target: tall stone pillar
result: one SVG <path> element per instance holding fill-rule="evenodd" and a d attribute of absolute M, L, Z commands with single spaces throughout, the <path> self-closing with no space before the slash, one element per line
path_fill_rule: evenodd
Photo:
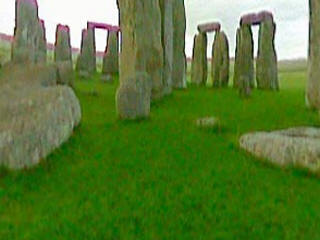
<path fill-rule="evenodd" d="M 239 36 L 239 48 L 236 49 L 239 51 L 237 54 L 236 64 L 238 69 L 237 68 L 237 73 L 238 83 L 240 87 L 242 86 L 253 88 L 254 86 L 254 57 L 253 40 L 251 26 L 247 24 L 245 24 L 240 27 Z"/>
<path fill-rule="evenodd" d="M 116 101 L 118 116 L 123 119 L 135 119 L 148 117 L 150 113 L 150 106 L 151 88 L 153 99 L 161 98 L 163 94 L 163 80 L 162 76 L 163 70 L 163 50 L 161 40 L 161 15 L 159 1 L 131 0 L 118 0 L 118 5 L 120 12 L 120 26 L 122 34 L 122 41 L 120 57 L 120 86 L 117 92 Z"/>
<path fill-rule="evenodd" d="M 313 109 L 320 109 L 320 46 L 320 4 L 320 0 L 309 0 L 309 12 L 310 16 L 309 29 L 309 48 L 308 71 L 308 79 L 306 91 L 306 98 L 307 106 Z"/>
<path fill-rule="evenodd" d="M 241 30 L 242 29 L 238 28 L 236 34 L 236 45 L 235 56 L 234 71 L 233 82 L 233 86 L 234 88 L 238 88 L 239 87 L 239 83 L 240 65 L 240 46 L 240 40 Z"/>
<path fill-rule="evenodd" d="M 14 39 L 12 45 L 12 61 L 15 63 L 28 63 L 35 64 L 46 60 L 46 44 L 44 22 L 38 18 L 38 5 L 36 0 L 16 0 L 16 19 L 15 24 Z"/>
<path fill-rule="evenodd" d="M 108 33 L 107 44 L 105 52 L 103 59 L 102 74 L 105 75 L 110 75 L 112 76 L 119 73 L 119 32 L 117 31 L 109 31 Z"/>
<path fill-rule="evenodd" d="M 96 72 L 96 53 L 95 36 L 95 32 L 94 28 L 83 29 L 82 34 L 81 51 L 78 57 L 77 63 L 76 65 L 76 69 L 81 75 L 86 76 L 87 76 Z"/>
<path fill-rule="evenodd" d="M 228 40 L 226 35 L 223 31 L 221 31 L 216 32 L 215 38 L 212 49 L 212 54 L 211 73 L 212 75 L 213 87 L 227 87 L 229 82 L 229 70 L 230 65 L 229 46 Z"/>
<path fill-rule="evenodd" d="M 56 29 L 56 37 L 54 54 L 54 58 L 55 62 L 62 62 L 67 61 L 71 63 L 72 63 L 72 50 L 70 36 L 70 30 L 68 26 L 61 25 L 59 24 Z"/>
<path fill-rule="evenodd" d="M 259 40 L 258 55 L 256 65 L 256 72 L 257 86 L 259 89 L 274 90 L 279 90 L 277 58 L 274 41 L 275 37 L 276 26 L 272 18 L 268 18 L 260 23 L 259 36 Z"/>
<path fill-rule="evenodd" d="M 163 74 L 164 94 L 166 95 L 170 94 L 172 91 L 173 64 L 173 2 L 176 0 L 159 0 L 161 12 L 161 29 L 163 53 L 163 61 L 164 59 L 163 68 Z"/>
<path fill-rule="evenodd" d="M 173 62 L 173 87 L 179 89 L 186 87 L 186 61 L 185 46 L 186 24 L 186 14 L 185 9 L 184 0 L 174 0 L 173 5 L 173 32 L 174 30 L 173 37 L 173 47 L 174 51 Z"/>
<path fill-rule="evenodd" d="M 191 79 L 191 83 L 198 86 L 203 85 L 205 86 L 207 82 L 208 75 L 208 71 L 207 50 L 207 35 L 204 31 L 204 33 L 198 33 L 194 38 L 193 55 L 192 60 Z"/>

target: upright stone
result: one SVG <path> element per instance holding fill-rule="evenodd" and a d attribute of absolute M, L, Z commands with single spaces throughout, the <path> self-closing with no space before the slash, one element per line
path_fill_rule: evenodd
<path fill-rule="evenodd" d="M 70 38 L 70 30 L 68 26 L 61 25 L 59 24 L 56 29 L 56 38 L 55 45 L 54 58 L 55 62 L 62 62 L 67 61 L 71 63 L 72 63 L 72 50 Z"/>
<path fill-rule="evenodd" d="M 239 66 L 238 64 L 239 84 L 240 88 L 254 88 L 254 67 L 253 46 L 253 42 L 251 26 L 247 24 L 241 26 L 240 31 L 240 43 L 238 57 L 240 59 L 237 59 Z M 248 93 L 248 90 L 244 91 Z M 240 89 L 240 93 L 242 90 Z"/>
<path fill-rule="evenodd" d="M 239 86 L 249 85 L 251 87 L 249 88 L 254 88 L 254 57 L 253 40 L 251 27 L 249 24 L 245 24 L 240 27 L 239 33 L 239 37 L 238 42 L 239 46 L 237 46 L 236 62 L 235 66 L 237 71 L 237 77 Z M 245 84 L 241 83 L 241 81 L 246 81 L 247 83 Z"/>
<path fill-rule="evenodd" d="M 108 36 L 106 50 L 103 59 L 102 74 L 112 76 L 119 73 L 119 32 L 117 31 L 109 31 Z"/>
<path fill-rule="evenodd" d="M 236 44 L 235 57 L 234 68 L 233 85 L 234 88 L 238 88 L 239 86 L 240 65 L 240 41 L 241 29 L 239 28 L 237 29 L 236 38 Z"/>
<path fill-rule="evenodd" d="M 77 61 L 76 70 L 82 75 L 86 76 L 96 72 L 96 54 L 95 37 L 94 28 L 83 29 L 82 34 L 81 51 Z"/>
<path fill-rule="evenodd" d="M 170 94 L 172 91 L 172 85 L 173 63 L 173 1 L 175 0 L 159 0 L 161 12 L 161 24 L 162 31 L 161 33 L 162 37 L 163 57 L 164 62 L 163 65 L 163 74 L 164 94 L 166 95 Z"/>
<path fill-rule="evenodd" d="M 320 110 L 320 46 L 320 4 L 320 0 L 310 0 L 309 3 L 310 4 L 309 9 L 310 18 L 309 27 L 309 49 L 308 72 L 308 80 L 306 92 L 306 101 L 309 108 L 316 109 Z"/>
<path fill-rule="evenodd" d="M 213 44 L 212 53 L 212 58 L 211 71 L 213 83 L 214 88 L 215 87 L 227 87 L 229 82 L 229 68 L 230 64 L 229 55 L 229 45 L 228 40 L 226 35 L 223 31 L 216 32 L 215 39 Z"/>
<path fill-rule="evenodd" d="M 173 3 L 173 31 L 174 29 L 173 38 L 173 47 L 174 51 L 173 62 L 173 87 L 179 89 L 186 87 L 186 64 L 185 45 L 186 23 L 186 14 L 185 9 L 184 0 L 175 0 Z"/>
<path fill-rule="evenodd" d="M 39 20 L 39 30 L 38 28 L 39 34 L 37 40 L 38 51 L 36 53 L 36 62 L 43 63 L 45 63 L 47 59 L 47 44 L 46 37 L 45 24 L 44 20 Z"/>
<path fill-rule="evenodd" d="M 276 26 L 271 17 L 261 22 L 260 26 L 259 35 L 259 42 L 258 55 L 256 65 L 256 71 L 257 87 L 260 89 L 275 90 L 279 90 L 278 74 L 277 61 L 277 57 L 274 42 Z"/>
<path fill-rule="evenodd" d="M 118 0 L 118 4 L 120 11 L 120 26 L 122 33 L 122 44 L 120 56 L 120 86 L 117 93 L 116 102 L 118 114 L 122 119 L 132 119 L 148 117 L 150 112 L 150 88 L 152 88 L 152 96 L 154 100 L 163 96 L 163 80 L 162 76 L 163 70 L 163 51 L 161 41 L 161 13 L 158 1 L 130 0 Z"/>
<path fill-rule="evenodd" d="M 43 21 L 39 20 L 38 13 L 38 5 L 36 0 L 16 0 L 16 19 L 15 24 L 14 39 L 12 45 L 12 61 L 15 63 L 28 63 L 35 64 L 39 62 L 43 62 L 46 58 L 46 45 L 44 23 Z"/>
<path fill-rule="evenodd" d="M 207 50 L 207 34 L 205 33 L 198 33 L 194 38 L 193 55 L 192 60 L 191 79 L 191 83 L 198 86 L 201 85 L 206 85 L 207 81 L 208 73 Z"/>

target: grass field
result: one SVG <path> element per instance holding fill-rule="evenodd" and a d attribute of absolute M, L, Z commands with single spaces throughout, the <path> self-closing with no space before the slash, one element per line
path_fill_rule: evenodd
<path fill-rule="evenodd" d="M 320 239 L 320 180 L 302 170 L 276 168 L 255 159 L 239 149 L 238 140 L 240 135 L 249 131 L 268 130 L 305 125 L 319 125 L 319 115 L 306 109 L 304 101 L 305 71 L 303 67 L 298 70 L 287 68 L 280 71 L 281 89 L 279 93 L 255 91 L 249 100 L 241 100 L 234 89 L 216 90 L 209 88 L 191 88 L 181 91 L 175 91 L 173 95 L 153 105 L 150 120 L 138 122 L 122 122 L 117 120 L 115 112 L 115 93 L 117 82 L 112 85 L 100 84 L 99 75 L 87 80 L 77 80 L 76 92 L 81 102 L 83 114 L 82 122 L 69 142 L 55 152 L 38 167 L 20 172 L 0 171 L 0 239 L 13 240 L 112 239 L 150 239 L 154 240 L 179 239 Z M 225 126 L 222 132 L 199 130 L 194 123 L 197 118 L 211 115 L 219 117 Z"/>

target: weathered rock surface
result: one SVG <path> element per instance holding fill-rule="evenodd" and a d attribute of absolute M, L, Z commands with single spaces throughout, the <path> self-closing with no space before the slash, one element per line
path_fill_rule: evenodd
<path fill-rule="evenodd" d="M 105 75 L 114 75 L 119 73 L 119 37 L 118 39 L 119 34 L 118 31 L 109 31 L 108 35 L 107 44 L 104 57 L 103 58 L 102 74 Z"/>
<path fill-rule="evenodd" d="M 239 84 L 240 78 L 239 80 L 240 70 L 240 59 L 241 59 L 240 55 L 241 51 L 240 50 L 240 42 L 241 30 L 242 29 L 238 28 L 236 34 L 236 45 L 235 56 L 234 71 L 233 82 L 233 86 L 234 88 L 238 88 L 240 83 Z"/>
<path fill-rule="evenodd" d="M 308 127 L 302 127 L 298 128 L 293 128 L 286 130 L 271 132 L 260 132 L 247 134 L 240 138 L 240 146 L 247 151 L 259 158 L 265 159 L 275 164 L 282 166 L 288 166 L 303 167 L 313 171 L 318 171 L 320 168 L 320 129 Z"/>
<path fill-rule="evenodd" d="M 55 62 L 65 62 L 67 61 L 71 63 L 72 65 L 72 50 L 70 36 L 70 30 L 68 26 L 61 25 L 59 24 L 56 29 L 56 38 L 55 45 L 54 58 Z"/>
<path fill-rule="evenodd" d="M 229 45 L 228 40 L 226 34 L 222 31 L 220 32 L 216 32 L 215 38 L 212 49 L 212 57 L 211 70 L 213 85 L 215 87 L 227 87 L 229 82 L 230 61 L 229 50 Z"/>
<path fill-rule="evenodd" d="M 122 119 L 129 119 L 133 120 L 143 118 L 147 118 L 150 114 L 151 91 L 152 87 L 151 85 L 151 81 L 147 73 L 137 73 L 136 75 L 124 83 L 121 83 L 120 87 L 117 92 L 117 96 L 116 103 L 119 117 Z"/>
<path fill-rule="evenodd" d="M 152 82 L 152 99 L 154 100 L 162 98 L 164 85 L 162 76 L 163 72 L 163 50 L 161 40 L 161 14 L 159 1 L 127 0 L 118 0 L 118 2 L 120 13 L 120 26 L 122 33 L 122 51 L 120 55 L 120 82 L 123 82 L 133 78 L 137 72 L 146 72 L 149 76 Z"/>
<path fill-rule="evenodd" d="M 46 59 L 46 41 L 45 36 L 44 21 L 39 20 L 38 13 L 38 5 L 36 0 L 16 0 L 16 19 L 14 35 L 14 40 L 12 44 L 12 61 L 15 63 L 29 64 L 29 63 L 33 64 L 45 61 Z"/>
<path fill-rule="evenodd" d="M 76 70 L 83 75 L 89 75 L 96 72 L 96 56 L 95 35 L 94 31 L 95 32 L 93 28 L 88 28 L 90 29 L 84 29 L 82 33 L 81 52 L 78 57 L 77 63 L 76 66 Z"/>
<path fill-rule="evenodd" d="M 320 109 L 320 69 L 319 65 L 320 61 L 320 24 L 319 26 L 320 20 L 320 5 L 319 0 L 310 0 L 309 3 L 310 20 L 309 27 L 309 52 L 308 75 L 308 81 L 306 91 L 306 100 L 308 107 L 315 109 Z"/>
<path fill-rule="evenodd" d="M 173 87 L 179 89 L 186 87 L 186 61 L 185 46 L 186 24 L 186 14 L 184 0 L 174 0 L 173 3 L 173 32 L 174 30 L 173 37 L 173 75 Z"/>
<path fill-rule="evenodd" d="M 205 33 L 198 33 L 194 38 L 193 55 L 192 60 L 191 79 L 191 83 L 198 86 L 201 85 L 206 85 L 208 76 L 208 71 L 207 50 L 207 34 Z"/>
<path fill-rule="evenodd" d="M 118 115 L 122 118 L 132 119 L 147 116 L 148 111 L 146 106 L 151 104 L 148 100 L 148 87 L 147 81 L 151 81 L 152 95 L 152 99 L 158 99 L 162 97 L 164 87 L 162 73 L 163 75 L 163 50 L 161 40 L 161 14 L 159 1 L 127 0 L 118 0 L 118 5 L 120 12 L 120 26 L 122 34 L 122 47 L 120 55 L 120 87 L 117 93 L 117 105 Z M 127 104 L 128 95 L 136 91 L 135 89 L 141 89 L 147 92 L 139 93 L 141 97 L 136 97 L 132 98 L 132 102 Z M 140 109 L 146 109 L 145 111 L 140 111 Z M 143 103 L 139 101 L 145 101 Z M 137 107 L 131 107 L 132 105 Z"/>
<path fill-rule="evenodd" d="M 80 104 L 72 89 L 66 86 L 56 86 L 56 68 L 53 66 L 36 66 L 16 67 L 10 64 L 5 71 L 0 81 L 0 166 L 4 166 L 10 169 L 19 169 L 31 167 L 39 163 L 44 158 L 66 141 L 71 135 L 75 126 L 79 124 L 81 116 Z"/>
<path fill-rule="evenodd" d="M 164 94 L 166 95 L 170 94 L 172 91 L 172 85 L 173 63 L 173 0 L 159 0 L 161 12 L 162 31 L 161 35 L 162 35 L 163 61 L 164 59 L 163 68 L 163 74 Z"/>
<path fill-rule="evenodd" d="M 68 61 L 60 61 L 55 63 L 55 65 L 57 73 L 57 84 L 63 85 L 67 85 L 71 87 L 74 87 L 74 83 L 75 79 L 74 75 L 73 66 L 72 62 Z"/>
<path fill-rule="evenodd" d="M 270 90 L 279 90 L 277 58 L 274 42 L 275 36 L 276 26 L 272 19 L 270 20 L 266 20 L 260 23 L 259 40 L 258 55 L 256 63 L 256 74 L 257 86 L 259 89 Z"/>
<path fill-rule="evenodd" d="M 217 129 L 221 128 L 221 123 L 220 119 L 219 119 L 215 117 L 204 117 L 206 118 L 201 118 L 196 121 L 196 123 L 197 127 L 202 128 L 208 129 L 219 128 Z"/>
<path fill-rule="evenodd" d="M 240 45 L 237 48 L 235 68 L 236 74 L 235 78 L 235 82 L 239 87 L 250 86 L 252 89 L 254 86 L 254 61 L 253 46 L 253 42 L 252 31 L 250 25 L 243 25 L 240 27 L 239 34 L 238 32 L 239 36 L 237 43 Z M 243 83 L 243 81 L 247 82 L 248 83 Z"/>

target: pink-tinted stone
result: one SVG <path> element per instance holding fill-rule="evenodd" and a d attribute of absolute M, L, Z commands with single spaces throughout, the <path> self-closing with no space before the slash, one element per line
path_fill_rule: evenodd
<path fill-rule="evenodd" d="M 121 29 L 117 26 L 114 26 L 109 24 L 101 23 L 93 22 L 89 22 L 87 23 L 88 29 L 93 28 L 101 29 L 114 32 L 119 32 L 120 30 Z"/>
<path fill-rule="evenodd" d="M 57 29 L 57 31 L 66 32 L 70 32 L 70 30 L 69 26 L 60 24 L 58 24 Z"/>
<path fill-rule="evenodd" d="M 211 22 L 213 23 L 209 23 L 198 25 L 198 31 L 204 33 L 212 32 L 216 31 L 220 31 L 221 27 L 221 24 L 218 22 Z"/>
<path fill-rule="evenodd" d="M 266 11 L 262 11 L 258 13 L 247 14 L 242 16 L 240 21 L 240 25 L 246 24 L 253 25 L 257 25 L 261 24 L 261 22 L 268 20 L 274 21 L 273 20 L 273 16 L 271 12 Z"/>

